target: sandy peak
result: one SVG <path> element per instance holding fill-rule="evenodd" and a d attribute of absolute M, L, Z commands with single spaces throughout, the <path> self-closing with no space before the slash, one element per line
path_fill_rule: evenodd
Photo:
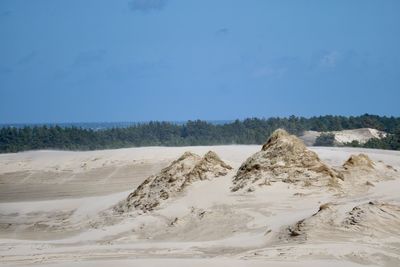
<path fill-rule="evenodd" d="M 174 161 L 173 161 L 171 165 L 176 164 L 179 162 L 187 160 L 196 160 L 200 159 L 200 156 L 196 154 L 189 151 L 187 151 L 183 153 L 179 158 Z"/>
<path fill-rule="evenodd" d="M 232 167 L 224 162 L 225 161 L 221 160 L 219 156 L 213 151 L 208 151 L 203 157 L 203 161 L 205 161 L 215 165 L 220 165 L 225 168 L 230 170 Z"/>
<path fill-rule="evenodd" d="M 220 159 L 218 155 L 213 151 L 209 151 L 202 157 L 206 160 L 216 160 L 220 161 Z"/>
<path fill-rule="evenodd" d="M 254 154 L 243 163 L 233 179 L 234 186 L 231 191 L 236 191 L 245 187 L 249 191 L 255 190 L 254 185 L 262 186 L 279 181 L 291 183 L 300 183 L 305 186 L 314 185 L 337 185 L 336 178 L 341 178 L 339 174 L 326 165 L 321 161 L 316 153 L 308 149 L 300 139 L 293 135 L 291 135 L 282 129 L 275 130 L 266 143 L 262 146 L 262 150 Z"/>
<path fill-rule="evenodd" d="M 118 204 L 115 210 L 119 212 L 123 212 L 135 208 L 144 211 L 149 211 L 160 205 L 161 202 L 170 198 L 178 196 L 187 186 L 196 181 L 200 181 L 214 178 L 226 175 L 232 167 L 221 160 L 215 152 L 210 151 L 202 157 L 190 152 L 186 152 L 176 160 L 157 174 L 149 177 L 130 194 L 127 199 Z"/>
<path fill-rule="evenodd" d="M 352 232 L 356 234 L 373 233 L 377 237 L 388 237 L 398 233 L 400 229 L 400 206 L 396 203 L 387 203 L 380 201 L 370 201 L 351 207 L 347 207 L 347 212 L 339 211 L 345 207 L 338 204 L 328 203 L 321 206 L 319 210 L 314 214 L 299 221 L 293 225 L 288 227 L 285 234 L 290 238 L 302 239 L 304 240 L 318 238 L 323 233 L 330 233 L 334 235 L 345 232 Z"/>
<path fill-rule="evenodd" d="M 271 135 L 268 139 L 266 143 L 262 146 L 262 150 L 266 150 L 272 146 L 283 145 L 283 144 L 288 145 L 293 145 L 304 146 L 303 142 L 293 135 L 291 135 L 286 131 L 283 129 L 276 129 Z"/>
<path fill-rule="evenodd" d="M 373 169 L 374 167 L 374 162 L 365 154 L 361 153 L 357 155 L 351 155 L 347 161 L 343 164 L 343 166 L 345 169 L 352 168 L 368 168 Z"/>

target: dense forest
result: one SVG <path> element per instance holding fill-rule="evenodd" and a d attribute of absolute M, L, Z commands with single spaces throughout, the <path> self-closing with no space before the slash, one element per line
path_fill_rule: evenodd
<path fill-rule="evenodd" d="M 237 144 L 260 144 L 266 141 L 267 137 L 277 128 L 283 128 L 293 134 L 301 135 L 304 130 L 327 131 L 334 131 L 369 127 L 381 130 L 389 133 L 388 137 L 381 140 L 372 140 L 363 146 L 376 148 L 395 149 L 400 149 L 400 118 L 365 114 L 361 116 L 323 116 L 307 118 L 292 116 L 285 118 L 276 117 L 265 119 L 252 118 L 243 120 L 237 120 L 230 123 L 220 124 L 214 124 L 204 121 L 189 121 L 183 124 L 164 122 L 152 122 L 137 124 L 128 127 L 99 130 L 94 130 L 75 127 L 45 126 L 28 126 L 20 128 L 10 127 L 4 127 L 0 129 L 0 152 L 5 153 L 41 149 L 88 150 L 146 146 L 179 146 Z M 353 142 L 350 146 L 362 146 Z"/>

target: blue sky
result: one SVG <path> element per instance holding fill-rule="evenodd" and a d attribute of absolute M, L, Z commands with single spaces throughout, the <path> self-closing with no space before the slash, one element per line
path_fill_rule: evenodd
<path fill-rule="evenodd" d="M 354 115 L 365 113 L 400 116 L 400 1 L 338 0 L 334 1 L 236 0 L 107 0 L 0 0 L 0 123 L 49 122 L 177 120 L 198 119 L 211 120 L 295 115 L 308 116 L 329 114 Z"/>

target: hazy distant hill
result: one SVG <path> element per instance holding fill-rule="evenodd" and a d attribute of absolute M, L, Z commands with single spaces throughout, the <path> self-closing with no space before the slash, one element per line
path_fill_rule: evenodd
<path fill-rule="evenodd" d="M 387 136 L 386 132 L 370 128 L 360 128 L 358 129 L 336 131 L 321 132 L 315 131 L 305 131 L 303 135 L 299 136 L 303 141 L 306 145 L 310 146 L 314 145 L 316 140 L 322 133 L 325 134 L 329 133 L 334 135 L 334 142 L 339 145 L 341 145 L 355 141 L 359 142 L 360 144 L 364 144 L 371 139 L 376 138 L 381 139 Z"/>

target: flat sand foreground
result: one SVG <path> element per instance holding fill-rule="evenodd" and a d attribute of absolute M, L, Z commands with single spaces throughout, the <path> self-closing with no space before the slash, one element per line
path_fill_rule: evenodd
<path fill-rule="evenodd" d="M 333 191 L 326 188 L 308 188 L 278 181 L 253 192 L 231 192 L 232 178 L 244 160 L 261 149 L 258 145 L 233 145 L 228 146 L 170 147 L 148 147 L 84 152 L 36 151 L 0 155 L 0 266 L 224 266 L 400 266 L 400 242 L 398 208 L 400 204 L 400 174 L 395 174 L 391 179 L 373 180 L 368 187 L 345 185 L 342 191 Z M 106 212 L 126 197 L 149 176 L 157 173 L 186 151 L 190 151 L 201 156 L 210 150 L 216 152 L 219 157 L 234 168 L 227 175 L 216 179 L 193 182 L 180 196 L 169 199 L 152 212 L 134 212 L 112 216 Z M 324 163 L 338 169 L 352 154 L 365 153 L 375 162 L 382 162 L 400 171 L 400 152 L 368 149 L 312 147 Z M 297 226 L 299 221 L 303 222 L 304 235 L 292 238 L 287 232 L 288 227 Z M 345 227 L 343 223 L 354 211 L 358 211 L 356 226 Z M 332 202 L 332 208 L 319 214 L 321 205 Z M 389 214 L 386 209 L 373 203 L 389 204 L 394 213 Z"/>

